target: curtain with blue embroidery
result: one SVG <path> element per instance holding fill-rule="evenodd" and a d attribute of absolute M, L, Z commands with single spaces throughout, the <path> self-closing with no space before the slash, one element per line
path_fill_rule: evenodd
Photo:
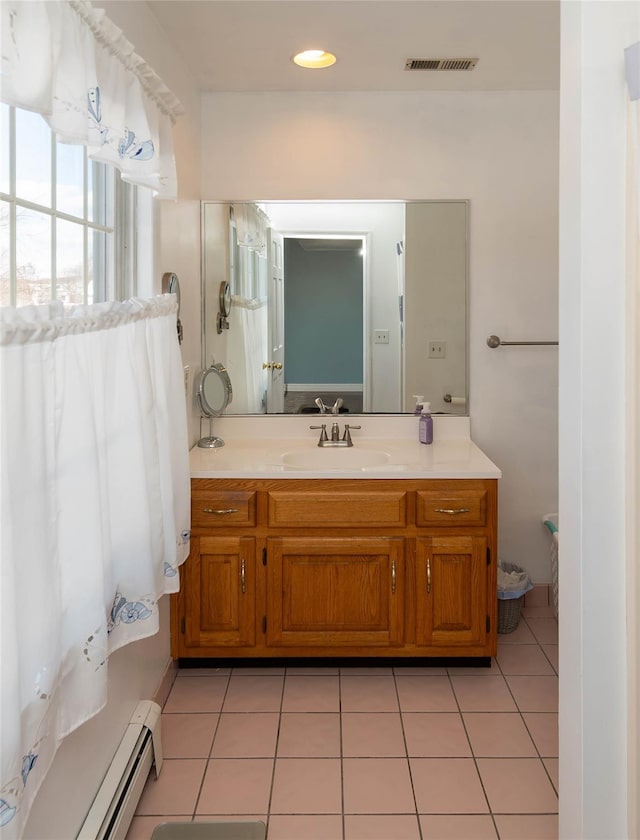
<path fill-rule="evenodd" d="M 178 568 L 188 554 L 190 515 L 188 440 L 182 364 L 176 334 L 177 302 L 172 294 L 151 299 L 80 306 L 66 311 L 60 303 L 0 309 L 0 355 L 3 396 L 0 408 L 1 518 L 1 723 L 0 834 L 3 840 L 20 838 L 32 803 L 62 739 L 106 704 L 108 657 L 123 646 L 159 631 L 158 601 L 163 594 L 179 591 Z"/>
<path fill-rule="evenodd" d="M 152 188 L 160 198 L 176 198 L 177 186 L 171 124 L 183 110 L 179 102 L 108 17 L 85 0 L 4 0 L 1 4 L 1 55 L 0 98 L 7 104 L 40 113 L 62 142 L 86 145 L 90 158 L 117 166 L 126 181 Z"/>

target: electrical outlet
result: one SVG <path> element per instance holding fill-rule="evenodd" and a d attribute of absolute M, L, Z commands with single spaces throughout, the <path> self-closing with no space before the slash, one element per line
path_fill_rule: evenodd
<path fill-rule="evenodd" d="M 190 381 L 190 368 L 187 364 L 184 368 L 184 382 L 185 396 L 189 399 Z"/>
<path fill-rule="evenodd" d="M 442 341 L 430 341 L 428 347 L 428 358 L 446 358 L 446 342 Z"/>
<path fill-rule="evenodd" d="M 374 330 L 374 344 L 389 344 L 389 330 Z"/>

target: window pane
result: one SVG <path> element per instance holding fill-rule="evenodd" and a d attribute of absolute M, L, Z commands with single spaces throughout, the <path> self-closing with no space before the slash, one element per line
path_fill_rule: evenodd
<path fill-rule="evenodd" d="M 0 305 L 10 305 L 10 242 L 9 235 L 10 207 L 7 202 L 2 201 L 0 204 Z"/>
<path fill-rule="evenodd" d="M 88 164 L 87 207 L 87 217 L 89 221 L 102 225 L 109 225 L 113 222 L 109 217 L 108 209 L 110 205 L 110 193 L 113 170 L 109 170 L 106 165 L 89 160 Z"/>
<path fill-rule="evenodd" d="M 79 224 L 58 219 L 56 225 L 56 298 L 62 301 L 65 305 L 84 303 L 84 227 Z"/>
<path fill-rule="evenodd" d="M 51 202 L 51 133 L 42 116 L 16 108 L 16 195 L 23 199 L 49 207 Z"/>
<path fill-rule="evenodd" d="M 90 231 L 88 245 L 88 286 L 87 290 L 88 298 L 87 303 L 101 302 L 107 300 L 107 277 L 108 255 L 107 250 L 109 246 L 107 234 L 95 231 Z"/>
<path fill-rule="evenodd" d="M 38 304 L 51 300 L 51 218 L 44 214 L 18 207 L 16 214 L 16 244 L 17 306 L 34 303 Z"/>
<path fill-rule="evenodd" d="M 56 191 L 56 210 L 80 218 L 84 218 L 83 174 L 84 162 L 84 150 L 82 146 L 65 144 L 56 142 L 57 165 L 56 176 L 57 180 Z"/>
<path fill-rule="evenodd" d="M 0 191 L 10 193 L 10 111 L 9 106 L 2 104 L 0 107 L 0 143 L 1 147 L 0 178 Z"/>

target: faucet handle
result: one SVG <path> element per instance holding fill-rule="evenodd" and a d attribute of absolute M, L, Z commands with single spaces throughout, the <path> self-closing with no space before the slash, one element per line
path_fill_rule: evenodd
<path fill-rule="evenodd" d="M 315 430 L 320 429 L 321 431 L 320 437 L 320 441 L 324 441 L 328 440 L 326 428 L 326 423 L 321 425 L 313 425 L 309 426 L 310 429 Z"/>
<path fill-rule="evenodd" d="M 359 429 L 363 428 L 359 425 L 355 425 L 345 424 L 345 427 L 343 436 L 343 440 L 347 441 L 347 445 L 353 445 L 350 433 L 350 429 Z"/>
<path fill-rule="evenodd" d="M 324 403 L 321 397 L 319 397 L 315 399 L 315 403 L 319 409 L 321 414 L 325 414 L 326 412 L 327 407 Z"/>
<path fill-rule="evenodd" d="M 331 409 L 331 413 L 334 414 L 338 414 L 340 408 L 343 404 L 343 399 L 339 397 L 338 397 L 335 402 Z"/>

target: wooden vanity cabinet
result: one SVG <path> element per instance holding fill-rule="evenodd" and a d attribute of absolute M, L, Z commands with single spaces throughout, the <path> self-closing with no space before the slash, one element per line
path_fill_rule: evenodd
<path fill-rule="evenodd" d="M 355 657 L 489 657 L 496 653 L 496 565 L 497 481 L 492 479 L 402 480 L 192 479 L 192 534 L 190 555 L 181 569 L 181 592 L 172 597 L 172 655 L 176 658 Z"/>

